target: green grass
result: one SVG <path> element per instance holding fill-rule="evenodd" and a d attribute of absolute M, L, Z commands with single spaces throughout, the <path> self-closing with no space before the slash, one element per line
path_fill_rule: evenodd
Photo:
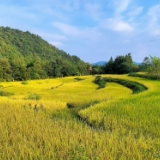
<path fill-rule="evenodd" d="M 142 72 L 138 73 L 135 72 L 128 74 L 128 76 L 133 77 L 138 77 L 151 79 L 155 80 L 159 80 L 159 77 L 158 76 L 154 74 L 144 73 L 143 72 L 141 73 Z"/>

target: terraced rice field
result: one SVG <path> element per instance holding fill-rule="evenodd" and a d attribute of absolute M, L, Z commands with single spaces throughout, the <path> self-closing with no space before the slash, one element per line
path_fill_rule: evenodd
<path fill-rule="evenodd" d="M 46 160 L 50 159 L 83 160 L 124 160 L 133 159 L 138 160 L 159 159 L 160 149 L 160 93 L 160 81 L 155 81 L 146 79 L 129 77 L 126 75 L 102 75 L 103 78 L 109 77 L 127 80 L 137 82 L 146 86 L 148 90 L 134 95 L 132 90 L 119 84 L 111 82 L 107 82 L 105 88 L 97 89 L 100 87 L 93 82 L 97 76 L 70 77 L 54 79 L 40 80 L 36 80 L 24 82 L 6 82 L 0 83 L 0 155 L 0 159 L 42 159 Z"/>

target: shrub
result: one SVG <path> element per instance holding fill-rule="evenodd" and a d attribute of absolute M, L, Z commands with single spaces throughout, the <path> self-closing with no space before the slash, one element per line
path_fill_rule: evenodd
<path fill-rule="evenodd" d="M 70 108 L 75 108 L 75 105 L 72 103 L 67 103 L 67 107 Z"/>
<path fill-rule="evenodd" d="M 137 77 L 146 78 L 156 80 L 159 78 L 155 75 L 151 74 L 139 74 L 134 72 L 129 74 L 128 75 L 128 76 L 133 77 Z"/>
<path fill-rule="evenodd" d="M 79 78 L 74 78 L 75 80 L 80 81 L 84 80 L 84 79 L 77 77 Z"/>
<path fill-rule="evenodd" d="M 120 79 L 106 78 L 105 80 L 108 82 L 114 82 L 122 85 L 126 87 L 131 89 L 133 92 L 134 93 L 139 93 L 144 91 L 148 89 L 143 85 L 136 82 L 129 81 Z"/>
<path fill-rule="evenodd" d="M 40 95 L 36 94 L 31 94 L 25 99 L 32 100 L 40 100 L 41 99 Z"/>
<path fill-rule="evenodd" d="M 133 92 L 134 93 L 139 93 L 144 91 L 148 89 L 143 85 L 136 82 L 129 81 L 121 79 L 107 78 L 101 78 L 101 76 L 97 76 L 94 82 L 99 85 L 99 88 L 104 88 L 107 81 L 108 82 L 114 82 L 122 85 L 126 87 L 131 89 Z"/>
<path fill-rule="evenodd" d="M 99 88 L 97 89 L 104 88 L 105 88 L 106 81 L 102 78 L 100 77 L 102 76 L 97 76 L 95 79 L 94 83 L 98 84 L 99 86 Z"/>
<path fill-rule="evenodd" d="M 1 90 L 0 92 L 0 96 L 11 96 L 15 94 Z"/>
<path fill-rule="evenodd" d="M 27 85 L 29 83 L 26 81 L 22 81 L 23 86 L 24 85 Z"/>

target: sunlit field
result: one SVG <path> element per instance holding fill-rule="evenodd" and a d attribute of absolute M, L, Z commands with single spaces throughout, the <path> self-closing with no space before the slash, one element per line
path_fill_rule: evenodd
<path fill-rule="evenodd" d="M 26 82 L 6 82 L 0 83 L 0 157 L 2 159 L 42 159 L 47 160 L 49 159 L 68 160 L 124 160 L 133 159 L 138 160 L 159 159 L 157 154 L 160 154 L 160 98 L 160 81 L 129 77 L 126 75 L 104 75 L 101 77 L 108 77 L 117 78 L 140 83 L 147 87 L 148 90 L 137 94 L 133 94 L 132 90 L 126 87 L 116 83 L 107 82 L 104 88 L 98 89 L 98 85 L 93 82 L 97 76 L 90 76 L 72 77 L 52 79 L 25 81 Z"/>

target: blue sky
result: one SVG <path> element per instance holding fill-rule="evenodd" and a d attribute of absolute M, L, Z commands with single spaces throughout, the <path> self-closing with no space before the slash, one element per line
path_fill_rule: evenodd
<path fill-rule="evenodd" d="M 72 55 L 76 55 L 86 62 L 93 63 L 99 61 L 108 61 L 112 55 L 113 59 L 118 55 L 124 55 L 128 53 L 132 53 L 133 60 L 137 62 L 142 62 L 145 56 L 149 56 L 150 55 L 160 57 L 160 1 L 158 0 L 147 1 L 141 0 L 89 0 L 21 0 L 6 0 L 0 3 L 0 26 L 7 26 L 25 31 L 29 31 L 39 35 L 50 43 Z"/>

